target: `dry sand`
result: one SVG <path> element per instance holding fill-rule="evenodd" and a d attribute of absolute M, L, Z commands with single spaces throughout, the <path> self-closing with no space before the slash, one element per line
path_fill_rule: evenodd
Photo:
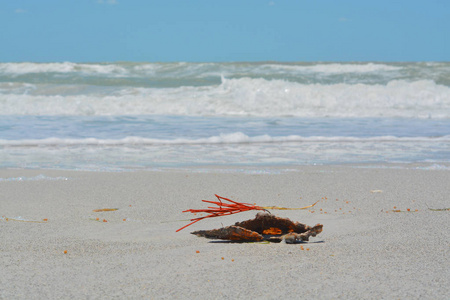
<path fill-rule="evenodd" d="M 359 168 L 344 166 L 301 167 L 297 171 L 279 174 L 207 173 L 185 171 L 101 173 L 95 172 L 36 170 L 0 170 L 0 248 L 0 299 L 94 299 L 99 298 L 144 299 L 299 299 L 448 299 L 450 295 L 450 211 L 433 211 L 426 208 L 450 208 L 450 174 L 449 170 L 387 169 Z M 255 213 L 247 212 L 227 217 L 203 220 L 178 233 L 174 231 L 185 224 L 190 215 L 181 213 L 184 209 L 205 207 L 201 199 L 214 199 L 214 193 L 243 202 L 299 208 L 321 200 L 313 209 L 302 211 L 272 211 L 276 214 L 311 225 L 323 223 L 325 231 L 305 244 L 243 244 L 215 242 L 191 235 L 190 231 L 216 228 L 254 217 Z M 117 211 L 96 213 L 91 210 L 117 207 Z M 22 222 L 5 218 L 32 221 L 48 219 L 45 223 Z M 409 208 L 412 212 L 392 212 L 395 208 L 404 211 Z M 68 180 L 47 180 L 64 176 Z M 23 177 L 22 181 L 11 179 Z"/>

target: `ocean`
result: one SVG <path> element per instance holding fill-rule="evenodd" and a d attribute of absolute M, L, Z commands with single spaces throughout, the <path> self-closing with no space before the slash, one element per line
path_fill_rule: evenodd
<path fill-rule="evenodd" d="M 207 170 L 211 167 L 238 170 L 249 167 L 258 170 L 274 166 L 285 170 L 306 165 L 352 164 L 379 167 L 399 166 L 420 163 L 428 168 L 449 170 L 450 156 L 450 62 L 408 63 L 281 63 L 277 62 L 239 63 L 138 63 L 125 62 L 105 63 L 25 63 L 0 63 L 0 168 L 55 169 L 105 171 L 155 170 L 192 168 L 198 170 Z"/>

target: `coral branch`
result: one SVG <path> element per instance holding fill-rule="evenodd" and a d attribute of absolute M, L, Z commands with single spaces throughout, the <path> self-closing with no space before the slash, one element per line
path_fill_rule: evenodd
<path fill-rule="evenodd" d="M 203 202 L 217 205 L 219 207 L 208 207 L 205 209 L 189 209 L 182 212 L 199 213 L 207 213 L 208 215 L 196 218 L 190 219 L 191 223 L 175 231 L 178 232 L 187 227 L 199 221 L 207 218 L 225 216 L 246 211 L 255 210 L 266 210 L 270 209 L 285 210 L 301 210 L 306 209 L 312 207 L 320 201 L 318 201 L 311 205 L 300 208 L 287 208 L 275 206 L 271 206 L 263 207 L 252 204 L 247 203 L 243 203 L 237 202 L 227 198 L 215 194 L 218 200 L 218 201 L 201 200 Z M 230 202 L 231 203 L 222 202 L 222 200 Z"/>

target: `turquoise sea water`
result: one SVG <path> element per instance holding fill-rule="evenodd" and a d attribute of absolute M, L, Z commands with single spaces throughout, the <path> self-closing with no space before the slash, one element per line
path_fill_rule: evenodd
<path fill-rule="evenodd" d="M 278 165 L 286 167 L 315 164 L 360 164 L 427 163 L 433 166 L 450 163 L 450 63 L 165 63 L 100 63 L 80 64 L 66 63 L 0 63 L 0 168 L 44 168 L 90 170 L 131 170 L 140 169 L 202 167 L 211 165 L 260 167 Z"/>

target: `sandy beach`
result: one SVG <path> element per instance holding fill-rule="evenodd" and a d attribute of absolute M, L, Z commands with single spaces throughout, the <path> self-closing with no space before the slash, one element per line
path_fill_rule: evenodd
<path fill-rule="evenodd" d="M 362 168 L 351 166 L 309 166 L 286 172 L 267 174 L 211 171 L 207 173 L 191 170 L 142 171 L 117 173 L 43 170 L 0 170 L 0 299 L 7 299 L 137 299 L 349 299 L 448 299 L 450 295 L 450 211 L 429 210 L 450 208 L 450 172 L 446 170 L 427 170 L 412 168 Z M 289 207 L 303 207 L 320 200 L 312 209 L 297 211 L 272 211 L 272 213 L 311 225 L 324 224 L 323 232 L 306 243 L 291 245 L 283 243 L 276 244 L 216 242 L 191 235 L 190 231 L 217 228 L 255 217 L 255 212 L 246 212 L 226 217 L 203 220 L 177 233 L 177 229 L 187 224 L 191 214 L 182 213 L 184 209 L 205 207 L 202 199 L 214 200 L 214 193 L 242 202 Z M 104 208 L 118 208 L 115 212 L 92 212 Z"/>

